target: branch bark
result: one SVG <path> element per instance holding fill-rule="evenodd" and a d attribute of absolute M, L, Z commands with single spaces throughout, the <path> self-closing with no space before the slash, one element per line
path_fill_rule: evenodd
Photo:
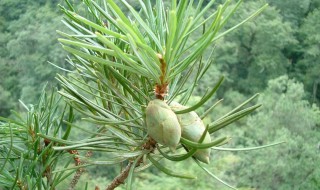
<path fill-rule="evenodd" d="M 124 183 L 125 180 L 128 176 L 130 169 L 132 165 L 132 162 L 130 162 L 122 172 L 115 178 L 114 179 L 110 185 L 105 189 L 108 190 L 113 190 L 118 186 Z"/>
<path fill-rule="evenodd" d="M 113 190 L 120 185 L 123 184 L 128 176 L 130 169 L 132 166 L 133 162 L 131 160 L 128 165 L 126 167 L 118 176 L 114 178 L 112 182 L 107 186 L 106 190 Z M 143 150 L 150 150 L 152 153 L 156 146 L 156 141 L 150 137 L 149 136 L 149 140 L 141 147 Z M 141 158 L 138 162 L 135 167 L 138 167 L 143 161 L 142 156 Z"/>
<path fill-rule="evenodd" d="M 85 169 L 83 168 L 78 168 L 71 182 L 70 183 L 70 188 L 69 186 L 68 190 L 74 190 L 79 181 L 80 178 L 85 171 Z M 78 151 L 71 150 L 69 151 L 71 154 L 75 154 L 75 155 L 76 157 L 74 159 L 76 167 L 77 166 L 79 166 L 85 164 L 85 162 L 81 161 L 76 155 L 79 155 Z M 92 151 L 88 151 L 85 156 L 86 158 L 90 158 L 92 155 Z"/>

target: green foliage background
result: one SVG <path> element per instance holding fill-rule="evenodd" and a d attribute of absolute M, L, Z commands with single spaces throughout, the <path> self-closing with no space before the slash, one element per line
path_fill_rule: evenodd
<path fill-rule="evenodd" d="M 242 147 L 257 146 L 283 140 L 287 143 L 273 148 L 248 152 L 233 152 L 213 151 L 210 168 L 219 177 L 241 189 L 306 189 L 315 190 L 320 188 L 320 161 L 319 157 L 320 149 L 320 113 L 319 109 L 320 97 L 320 21 L 320 0 L 306 0 L 302 1 L 294 0 L 287 1 L 267 0 L 270 5 L 259 17 L 221 39 L 218 44 L 215 51 L 214 64 L 203 78 L 193 99 L 198 99 L 197 95 L 203 94 L 208 86 L 213 86 L 221 74 L 225 75 L 226 80 L 218 92 L 217 99 L 223 97 L 224 101 L 219 106 L 210 116 L 211 120 L 219 117 L 256 92 L 262 93 L 257 102 L 264 104 L 262 108 L 245 120 L 241 120 L 227 129 L 227 133 L 233 138 L 232 142 L 228 147 Z M 18 98 L 28 104 L 34 104 L 39 97 L 43 85 L 48 81 L 51 86 L 58 85 L 54 78 L 56 72 L 63 72 L 50 65 L 48 61 L 65 68 L 65 60 L 66 54 L 58 44 L 56 30 L 64 30 L 61 22 L 62 14 L 56 6 L 61 1 L 45 0 L 0 0 L 0 116 L 10 116 L 10 109 L 22 110 L 22 106 L 18 104 Z M 209 178 L 188 161 L 173 166 L 197 174 L 198 181 L 179 180 L 160 174 L 153 167 L 146 173 L 140 173 L 136 179 L 135 189 L 208 189 L 224 189 L 227 188 Z M 91 167 L 78 186 L 80 190 L 87 181 L 92 188 L 95 184 L 103 188 L 119 172 L 120 167 Z M 231 26 L 247 17 L 251 12 L 261 7 L 264 2 L 252 0 L 247 0 L 241 6 L 229 23 Z M 75 131 L 72 135 L 76 138 L 81 137 L 81 132 Z M 69 183 L 67 180 L 61 187 Z M 136 5 L 134 0 L 131 5 Z"/>

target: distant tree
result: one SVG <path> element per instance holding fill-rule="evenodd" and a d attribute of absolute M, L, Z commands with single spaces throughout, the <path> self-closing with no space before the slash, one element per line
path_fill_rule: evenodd
<path fill-rule="evenodd" d="M 314 102 L 320 103 L 320 60 L 319 62 L 320 56 L 320 33 L 319 35 L 320 25 L 319 21 L 320 17 L 320 9 L 316 9 L 312 12 L 304 19 L 300 29 L 299 30 L 299 37 L 301 40 L 301 44 L 300 51 L 301 57 L 293 67 L 293 71 L 292 71 L 291 75 L 295 77 L 304 83 L 310 100 Z"/>
<path fill-rule="evenodd" d="M 50 84 L 56 84 L 53 79 L 57 70 L 54 66 L 49 66 L 48 61 L 58 64 L 63 65 L 66 54 L 59 46 L 58 41 L 53 37 L 58 35 L 54 31 L 62 26 L 60 21 L 62 17 L 58 15 L 56 8 L 49 4 L 40 4 L 36 2 L 24 4 L 24 1 L 15 6 L 18 1 L 1 1 L 2 6 L 0 10 L 1 15 L 0 22 L 4 24 L 0 26 L 0 77 L 0 85 L 10 94 L 6 106 L 0 106 L 0 112 L 7 116 L 10 109 L 17 108 L 17 104 L 9 101 L 21 99 L 28 103 L 35 103 L 41 93 L 41 89 L 47 81 Z"/>
<path fill-rule="evenodd" d="M 242 176 L 237 187 L 248 187 L 260 189 L 275 189 L 279 190 L 294 189 L 305 189 L 316 190 L 320 185 L 320 167 L 314 167 L 320 165 L 319 153 L 320 125 L 320 111 L 318 107 L 314 105 L 310 105 L 305 99 L 305 94 L 302 83 L 297 82 L 287 76 L 282 76 L 269 81 L 268 86 L 259 99 L 259 102 L 265 102 L 264 106 L 260 109 L 259 113 L 248 118 L 247 127 L 249 128 L 237 142 L 241 146 L 260 145 L 280 139 L 287 142 L 274 150 L 267 150 L 259 151 L 248 154 L 239 153 L 240 161 L 232 171 L 235 175 Z"/>
<path fill-rule="evenodd" d="M 280 13 L 283 17 L 285 21 L 293 23 L 294 27 L 299 27 L 305 16 L 309 11 L 311 5 L 314 0 L 302 0 L 304 1 L 296 0 L 285 1 L 273 0 L 267 0 L 270 5 L 275 7 L 280 10 Z"/>
<path fill-rule="evenodd" d="M 25 8 L 26 8 L 28 2 L 26 1 L 19 1 L 5 0 L 1 0 L 0 3 L 0 13 L 1 17 L 3 17 L 8 21 L 14 20 L 19 18 L 26 10 Z"/>
<path fill-rule="evenodd" d="M 251 94 L 263 90 L 267 85 L 268 80 L 287 73 L 287 69 L 291 63 L 290 59 L 285 54 L 285 49 L 297 43 L 297 41 L 294 36 L 294 31 L 289 22 L 285 22 L 277 9 L 271 6 L 267 9 L 254 21 L 246 24 L 244 27 L 229 35 L 220 41 L 215 52 L 215 62 L 219 69 L 223 73 L 227 73 L 227 80 L 230 86 L 241 93 L 246 94 Z M 231 20 L 231 24 L 235 23 L 250 14 L 250 11 L 261 5 L 261 3 L 256 1 L 249 1 L 241 6 L 235 17 Z"/>
<path fill-rule="evenodd" d="M 5 89 L 0 85 L 0 106 L 1 104 L 0 114 L 1 116 L 5 116 L 10 114 L 9 110 L 13 107 L 15 101 L 13 101 L 12 97 L 9 95 L 11 95 L 10 92 Z"/>

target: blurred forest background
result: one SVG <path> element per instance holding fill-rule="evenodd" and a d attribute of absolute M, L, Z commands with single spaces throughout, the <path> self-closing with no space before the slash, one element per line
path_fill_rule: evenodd
<path fill-rule="evenodd" d="M 221 75 L 225 75 L 226 79 L 212 103 L 221 98 L 225 100 L 209 115 L 212 120 L 217 118 L 256 93 L 261 93 L 257 101 L 264 105 L 249 117 L 243 119 L 227 128 L 221 133 L 228 134 L 233 140 L 225 147 L 244 147 L 257 146 L 280 141 L 286 141 L 286 143 L 272 148 L 247 152 L 237 152 L 213 151 L 209 169 L 217 176 L 241 189 L 264 189 L 285 190 L 304 189 L 313 190 L 320 189 L 320 32 L 320 0 L 269 0 L 263 1 L 245 0 L 229 23 L 226 28 L 231 27 L 259 8 L 266 2 L 270 5 L 261 15 L 219 41 L 215 47 L 215 57 L 214 64 L 198 86 L 198 93 L 193 96 L 194 101 L 201 96 L 208 87 L 212 87 Z M 63 72 L 47 62 L 51 62 L 66 69 L 65 59 L 67 55 L 60 46 L 57 40 L 56 30 L 66 30 L 62 22 L 62 14 L 57 6 L 62 0 L 0 0 L 0 116 L 10 117 L 10 110 L 22 110 L 19 99 L 28 104 L 35 104 L 44 85 L 48 82 L 51 87 L 59 87 L 57 82 L 54 78 L 57 72 L 63 75 Z M 228 189 L 212 179 L 190 162 L 176 163 L 173 167 L 190 171 L 199 177 L 196 181 L 171 178 L 159 173 L 154 167 L 137 176 L 135 189 Z M 121 167 L 91 167 L 81 180 L 79 190 L 85 182 L 103 187 L 110 182 L 119 171 Z M 131 0 L 131 5 L 138 5 L 137 1 Z M 75 130 L 73 135 L 79 135 Z M 217 4 L 224 1 L 217 0 Z"/>

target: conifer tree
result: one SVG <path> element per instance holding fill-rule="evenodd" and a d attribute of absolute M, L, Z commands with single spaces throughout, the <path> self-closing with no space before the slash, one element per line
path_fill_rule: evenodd
<path fill-rule="evenodd" d="M 162 172 L 174 177 L 193 179 L 197 177 L 177 168 L 173 170 L 162 164 L 160 160 L 166 159 L 176 163 L 191 158 L 209 175 L 232 188 L 209 171 L 205 166 L 210 160 L 210 150 L 228 143 L 229 137 L 216 137 L 216 132 L 230 124 L 251 113 L 261 106 L 249 104 L 257 95 L 244 102 L 220 118 L 210 123 L 204 123 L 203 119 L 215 108 L 216 104 L 212 105 L 203 115 L 198 115 L 197 109 L 202 107 L 215 93 L 223 81 L 223 76 L 203 95 L 200 101 L 189 107 L 185 106 L 188 102 L 207 70 L 213 63 L 212 50 L 208 50 L 218 40 L 259 14 L 266 6 L 253 13 L 246 19 L 231 28 L 224 28 L 225 24 L 241 4 L 241 0 L 235 3 L 229 0 L 218 6 L 213 0 L 205 4 L 203 0 L 197 1 L 182 1 L 172 0 L 167 4 L 160 0 L 152 1 L 139 0 L 139 10 L 135 10 L 127 0 L 107 0 L 103 1 L 83 0 L 86 11 L 81 12 L 69 1 L 65 0 L 66 6 L 59 6 L 65 15 L 64 24 L 69 28 L 69 32 L 57 31 L 61 36 L 59 41 L 64 49 L 72 55 L 67 60 L 72 68 L 66 76 L 60 75 L 56 77 L 62 88 L 59 93 L 64 99 L 71 110 L 81 114 L 83 121 L 88 122 L 96 127 L 86 131 L 87 139 L 75 140 L 66 139 L 71 129 L 76 127 L 71 118 L 64 122 L 68 127 L 64 136 L 37 130 L 34 134 L 36 138 L 42 138 L 51 144 L 50 148 L 55 156 L 69 151 L 73 156 L 77 166 L 54 171 L 57 173 L 65 173 L 70 170 L 77 173 L 70 185 L 73 189 L 82 173 L 82 167 L 93 165 L 110 165 L 119 164 L 126 165 L 122 171 L 110 184 L 106 189 L 113 189 L 120 185 L 125 183 L 127 189 L 131 189 L 134 176 L 136 172 L 140 172 L 151 166 L 155 166 Z M 104 160 L 96 160 L 90 157 L 90 153 L 100 151 L 104 155 Z M 55 183 L 49 183 L 44 189 L 50 189 L 54 188 Z M 78 151 L 89 151 L 86 156 L 78 155 Z M 207 51 L 211 51 L 210 56 L 204 56 Z M 216 11 L 210 13 L 211 8 Z M 10 128 L 10 123 L 5 125 Z M 25 183 L 29 182 L 27 178 Z"/>

